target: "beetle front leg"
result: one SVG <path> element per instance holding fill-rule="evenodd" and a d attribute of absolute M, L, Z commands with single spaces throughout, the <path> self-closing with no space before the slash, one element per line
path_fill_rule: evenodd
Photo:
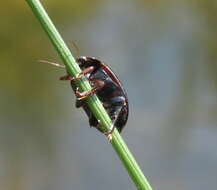
<path fill-rule="evenodd" d="M 65 80 L 74 81 L 79 80 L 82 76 L 83 75 L 79 73 L 76 77 L 72 77 L 72 76 L 68 74 L 63 76 L 58 79 L 60 80 Z"/>
<path fill-rule="evenodd" d="M 64 76 L 60 77 L 60 80 L 66 80 L 75 81 L 81 79 L 82 77 L 83 76 L 87 74 L 92 72 L 94 69 L 94 68 L 95 67 L 91 66 L 89 67 L 88 67 L 83 70 L 78 74 L 77 75 L 76 77 L 73 77 L 68 74 Z"/>

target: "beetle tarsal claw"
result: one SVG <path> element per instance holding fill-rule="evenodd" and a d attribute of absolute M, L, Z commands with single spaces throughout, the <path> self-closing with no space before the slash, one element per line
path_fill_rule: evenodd
<path fill-rule="evenodd" d="M 109 134 L 106 134 L 106 136 L 109 142 L 111 143 L 113 137 L 111 133 L 107 133 Z"/>
<path fill-rule="evenodd" d="M 110 131 L 104 133 L 110 143 L 111 143 L 113 136 L 114 135 L 112 135 L 115 127 L 113 125 L 112 128 Z"/>

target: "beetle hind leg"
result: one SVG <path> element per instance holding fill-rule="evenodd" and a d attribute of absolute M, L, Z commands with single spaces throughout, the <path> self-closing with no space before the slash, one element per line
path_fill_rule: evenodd
<path fill-rule="evenodd" d="M 112 141 L 112 137 L 113 131 L 114 131 L 116 127 L 115 124 L 118 118 L 120 113 L 121 113 L 122 109 L 122 106 L 119 106 L 118 110 L 116 111 L 114 115 L 111 119 L 112 119 L 112 124 L 109 130 L 105 132 L 104 133 L 104 134 L 108 139 L 110 143 Z"/>
<path fill-rule="evenodd" d="M 125 98 L 124 98 L 121 96 L 117 96 L 112 99 L 112 103 L 106 102 L 104 102 L 104 106 L 108 112 L 108 113 L 112 113 L 110 114 L 109 114 L 111 118 L 112 122 L 112 124 L 109 131 L 108 131 L 104 133 L 107 138 L 108 138 L 109 142 L 111 142 L 112 138 L 112 134 L 115 128 L 117 128 L 119 132 L 121 132 L 121 128 L 119 127 L 117 127 L 117 122 L 119 121 L 119 117 L 122 112 L 125 105 Z"/>

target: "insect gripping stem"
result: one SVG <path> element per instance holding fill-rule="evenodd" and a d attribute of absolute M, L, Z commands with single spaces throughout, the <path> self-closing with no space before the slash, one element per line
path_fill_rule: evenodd
<path fill-rule="evenodd" d="M 73 56 L 71 54 L 68 48 L 65 44 L 49 17 L 45 11 L 39 0 L 26 0 L 26 1 L 41 24 L 57 51 L 64 63 L 66 67 L 68 73 L 74 77 L 76 77 L 81 71 Z M 139 190 L 152 190 L 152 189 L 142 172 L 135 160 L 133 156 L 130 152 L 127 146 L 124 142 L 117 130 L 115 129 L 113 133 L 112 145 L 128 172 L 131 178 Z M 109 130 L 112 123 L 109 117 L 101 103 L 95 95 L 88 98 L 87 103 L 90 109 L 98 120 L 100 120 L 102 126 L 105 130 Z M 89 82 L 83 77 L 81 80 L 76 83 L 81 91 L 87 91 L 91 89 Z"/>

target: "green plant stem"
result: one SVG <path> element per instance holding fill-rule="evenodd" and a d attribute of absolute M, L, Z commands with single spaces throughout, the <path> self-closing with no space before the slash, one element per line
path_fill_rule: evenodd
<path fill-rule="evenodd" d="M 26 0 L 26 1 L 41 24 L 43 28 L 49 37 L 51 41 L 64 63 L 69 74 L 75 77 L 81 71 L 79 67 L 71 53 L 58 32 L 49 17 L 41 4 L 38 0 Z M 152 190 L 152 189 L 132 155 L 123 140 L 118 131 L 115 129 L 112 135 L 113 137 L 111 143 L 124 165 L 128 172 L 130 176 L 139 190 Z M 93 113 L 96 118 L 100 121 L 101 126 L 104 131 L 108 131 L 111 127 L 112 123 L 107 113 L 99 100 L 96 95 L 94 95 L 87 98 L 87 103 L 90 109 Z M 84 77 L 76 83 L 80 91 L 87 91 L 91 89 L 91 87 L 87 79 Z"/>

